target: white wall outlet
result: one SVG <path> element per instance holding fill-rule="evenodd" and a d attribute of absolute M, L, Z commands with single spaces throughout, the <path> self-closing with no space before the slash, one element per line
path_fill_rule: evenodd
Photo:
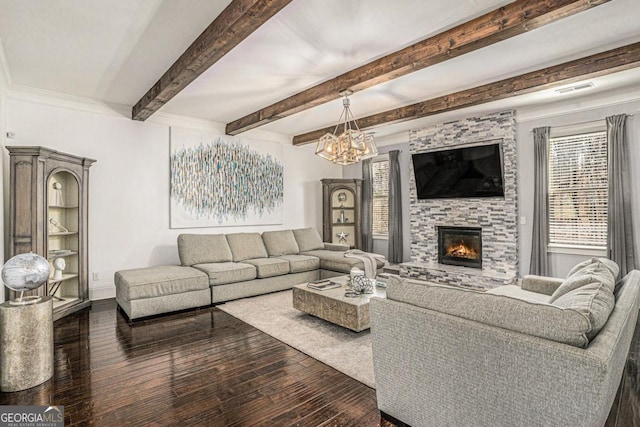
<path fill-rule="evenodd" d="M 520 219 L 520 224 L 522 225 L 526 225 L 526 216 L 521 216 Z"/>
<path fill-rule="evenodd" d="M 100 280 L 100 276 L 99 272 L 93 272 L 92 275 L 92 280 L 94 281 L 98 281 Z"/>

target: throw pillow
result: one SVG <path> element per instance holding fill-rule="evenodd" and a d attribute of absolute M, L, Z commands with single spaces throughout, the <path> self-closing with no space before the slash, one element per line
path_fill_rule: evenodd
<path fill-rule="evenodd" d="M 606 323 L 615 305 L 615 299 L 611 289 L 603 283 L 591 283 L 567 293 L 556 300 L 553 305 L 566 309 L 574 310 L 584 315 L 589 320 L 590 328 L 586 333 L 587 339 L 592 340 Z"/>
<path fill-rule="evenodd" d="M 581 268 L 573 269 L 577 271 L 570 272 L 568 276 L 552 295 L 549 301 L 551 304 L 564 295 L 581 287 L 593 283 L 603 283 L 612 293 L 615 286 L 615 279 L 611 268 L 598 259 L 593 258 L 578 265 L 582 264 Z"/>
<path fill-rule="evenodd" d="M 568 278 L 578 273 L 586 268 L 588 268 L 596 264 L 600 263 L 606 266 L 611 272 L 615 281 L 618 277 L 619 273 L 619 266 L 613 261 L 606 258 L 597 258 L 593 257 L 579 263 L 570 270 L 566 277 Z"/>

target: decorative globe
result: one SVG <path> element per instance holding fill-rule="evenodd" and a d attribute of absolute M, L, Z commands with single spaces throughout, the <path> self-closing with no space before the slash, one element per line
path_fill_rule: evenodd
<path fill-rule="evenodd" d="M 33 253 L 26 253 L 14 256 L 5 263 L 3 267 L 1 276 L 5 286 L 15 291 L 20 292 L 33 290 L 38 288 L 48 280 L 50 273 L 50 267 L 48 262 L 45 258 Z"/>

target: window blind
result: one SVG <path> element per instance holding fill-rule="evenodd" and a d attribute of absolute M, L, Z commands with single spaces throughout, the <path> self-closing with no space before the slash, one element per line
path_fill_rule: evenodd
<path fill-rule="evenodd" d="M 389 186 L 389 161 L 387 160 L 375 161 L 372 163 L 373 181 L 373 216 L 372 220 L 373 224 L 372 230 L 373 234 L 384 235 L 388 235 L 388 200 L 389 194 L 388 190 Z"/>
<path fill-rule="evenodd" d="M 608 190 L 607 155 L 607 143 L 606 132 L 589 133 L 555 138 L 551 138 L 549 144 L 549 175 L 548 196 L 549 244 L 606 247 Z"/>

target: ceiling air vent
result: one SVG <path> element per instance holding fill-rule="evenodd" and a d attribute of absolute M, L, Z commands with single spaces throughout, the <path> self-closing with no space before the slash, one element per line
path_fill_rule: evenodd
<path fill-rule="evenodd" d="M 585 82 L 587 83 L 583 83 L 572 86 L 556 89 L 555 90 L 556 93 L 560 94 L 564 94 L 574 92 L 579 90 L 588 89 L 594 87 L 594 84 L 591 82 Z"/>

